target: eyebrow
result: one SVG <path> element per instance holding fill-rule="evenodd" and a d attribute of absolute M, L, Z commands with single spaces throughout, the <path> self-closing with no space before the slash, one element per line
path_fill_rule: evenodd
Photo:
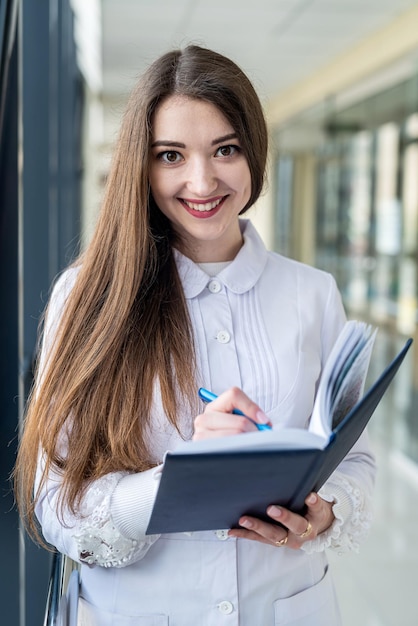
<path fill-rule="evenodd" d="M 185 144 L 180 142 L 165 140 L 160 140 L 153 142 L 151 145 L 152 148 L 161 146 L 168 147 L 173 147 L 186 148 Z"/>
<path fill-rule="evenodd" d="M 186 145 L 180 142 L 167 140 L 157 140 L 151 144 L 151 148 L 158 147 L 174 147 L 186 149 Z M 211 142 L 211 145 L 214 146 L 229 140 L 234 139 L 238 139 L 237 133 L 231 133 L 226 135 L 225 135 L 216 139 Z"/>
<path fill-rule="evenodd" d="M 211 142 L 212 147 L 213 146 L 225 142 L 223 141 L 228 141 L 232 139 L 238 139 L 238 137 L 236 133 L 231 133 L 224 136 L 218 138 Z"/>

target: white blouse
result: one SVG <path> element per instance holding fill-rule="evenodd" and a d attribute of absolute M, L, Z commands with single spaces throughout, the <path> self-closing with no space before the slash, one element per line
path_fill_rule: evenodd
<path fill-rule="evenodd" d="M 157 468 L 138 474 L 114 473 L 95 481 L 87 490 L 77 517 L 67 514 L 64 521 L 56 514 L 61 478 L 52 472 L 37 505 L 36 512 L 46 539 L 59 550 L 82 564 L 82 595 L 94 622 L 100 624 L 194 626 L 294 624 L 300 626 L 338 626 L 340 620 L 324 548 L 344 552 L 357 549 L 371 525 L 370 503 L 374 477 L 374 460 L 365 432 L 319 493 L 322 497 L 332 502 L 335 520 L 331 528 L 297 551 L 229 537 L 224 530 L 145 536 L 165 453 L 178 445 L 181 438 L 165 417 L 157 387 L 150 440 Z M 267 414 L 273 424 L 307 428 L 321 370 L 346 318 L 334 279 L 328 274 L 266 250 L 250 221 L 241 220 L 244 244 L 234 260 L 212 277 L 175 249 L 175 256 L 193 324 L 201 384 L 218 394 L 232 386 L 241 387 Z M 66 298 L 76 280 L 77 270 L 71 269 L 64 273 L 53 291 L 46 329 L 42 359 L 48 353 Z M 191 436 L 192 415 L 183 414 L 180 427 L 186 436 Z"/>

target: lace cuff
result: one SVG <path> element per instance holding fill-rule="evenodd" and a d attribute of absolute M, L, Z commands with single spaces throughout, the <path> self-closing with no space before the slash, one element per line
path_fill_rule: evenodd
<path fill-rule="evenodd" d="M 141 541 L 126 537 L 120 532 L 114 523 L 111 514 L 111 501 L 112 495 L 118 483 L 126 474 L 116 473 L 105 476 L 97 481 L 88 489 L 80 510 L 80 521 L 77 525 L 76 532 L 73 537 L 77 544 L 78 558 L 81 562 L 91 566 L 98 565 L 104 567 L 122 567 L 143 557 L 153 543 L 158 539 L 158 535 L 147 536 Z"/>
<path fill-rule="evenodd" d="M 80 561 L 90 566 L 97 565 L 104 567 L 120 567 L 125 565 L 131 561 L 137 547 L 138 541 L 124 538 L 115 527 L 111 520 L 108 520 L 100 526 L 86 526 L 83 530 L 82 534 L 74 536 L 77 542 L 79 557 Z"/>
<path fill-rule="evenodd" d="M 325 531 L 312 540 L 303 544 L 301 549 L 309 554 L 322 551 L 329 548 L 335 551 L 339 554 L 343 554 L 352 551 L 358 552 L 360 544 L 368 535 L 372 521 L 371 503 L 365 492 L 359 488 L 358 484 L 354 480 L 336 471 L 332 478 L 318 492 L 321 498 L 334 503 L 332 508 L 335 518 L 333 524 Z"/>

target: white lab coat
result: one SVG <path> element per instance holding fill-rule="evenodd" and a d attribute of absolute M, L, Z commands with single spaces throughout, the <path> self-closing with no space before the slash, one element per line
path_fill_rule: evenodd
<path fill-rule="evenodd" d="M 147 536 L 145 532 L 158 482 L 159 469 L 137 474 L 116 473 L 94 482 L 83 499 L 80 517 L 67 516 L 64 525 L 55 514 L 60 478 L 52 474 L 36 509 L 45 537 L 62 552 L 83 563 L 81 572 L 83 609 L 89 616 L 88 622 L 108 626 L 266 626 L 283 624 L 295 626 L 338 626 L 341 622 L 325 551 L 327 547 L 342 552 L 355 549 L 370 525 L 370 502 L 374 473 L 374 461 L 367 442 L 367 435 L 363 434 L 345 460 L 319 493 L 325 498 L 334 501 L 335 522 L 330 529 L 297 551 L 229 537 L 224 530 Z M 345 319 L 339 293 L 330 275 L 267 251 L 251 223 L 241 220 L 244 244 L 234 261 L 216 276 L 210 277 L 188 258 L 175 251 L 176 260 L 188 304 L 195 335 L 201 383 L 218 394 L 232 385 L 240 387 L 263 408 L 274 424 L 305 428 L 308 423 L 321 370 Z M 155 461 L 161 463 L 167 450 L 174 450 L 180 439 L 176 431 L 167 423 L 156 388 L 153 430 L 150 434 Z M 65 298 L 75 279 L 76 269 L 62 276 L 54 292 L 44 352 L 48 350 Z M 182 430 L 191 433 L 191 416 L 184 415 Z"/>

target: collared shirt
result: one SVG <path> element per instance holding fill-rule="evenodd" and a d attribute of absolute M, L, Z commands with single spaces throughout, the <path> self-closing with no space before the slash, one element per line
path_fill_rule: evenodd
<path fill-rule="evenodd" d="M 36 509 L 45 537 L 61 551 L 91 567 L 82 566 L 82 594 L 98 624 L 194 626 L 245 626 L 283 624 L 303 626 L 339 626 L 338 610 L 324 550 L 327 546 L 342 551 L 355 548 L 370 522 L 369 504 L 374 470 L 373 459 L 364 434 L 321 491 L 324 498 L 334 502 L 335 522 L 330 529 L 298 551 L 228 537 L 226 530 L 153 536 L 146 536 L 145 532 L 158 482 L 159 469 L 137 474 L 116 473 L 94 482 L 86 495 L 81 508 L 82 518 L 67 517 L 63 525 L 55 512 L 60 479 L 52 476 Z M 250 222 L 240 220 L 244 243 L 235 259 L 216 276 L 210 276 L 191 260 L 175 250 L 175 258 L 187 301 L 196 344 L 199 382 L 218 394 L 231 386 L 241 387 L 267 414 L 274 425 L 307 428 L 323 365 L 345 321 L 341 299 L 333 278 L 328 274 L 268 251 Z M 151 437 L 154 457 L 158 463 L 179 443 L 179 435 L 166 420 L 157 389 Z M 58 284 L 48 323 L 52 326 L 75 279 L 74 270 Z M 185 414 L 180 425 L 184 432 L 191 432 L 193 416 Z"/>

